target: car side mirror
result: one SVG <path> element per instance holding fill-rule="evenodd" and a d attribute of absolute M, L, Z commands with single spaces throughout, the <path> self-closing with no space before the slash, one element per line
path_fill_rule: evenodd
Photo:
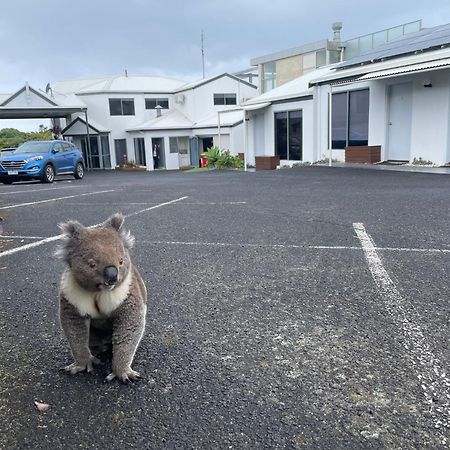
<path fill-rule="evenodd" d="M 59 150 L 55 148 L 53 148 L 52 151 L 53 154 L 59 153 Z"/>

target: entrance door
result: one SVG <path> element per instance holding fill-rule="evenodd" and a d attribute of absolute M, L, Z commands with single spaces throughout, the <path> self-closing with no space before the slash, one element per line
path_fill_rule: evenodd
<path fill-rule="evenodd" d="M 189 139 L 190 150 L 191 166 L 196 168 L 200 167 L 200 158 L 198 144 L 198 137 L 194 137 Z"/>
<path fill-rule="evenodd" d="M 121 166 L 125 164 L 127 160 L 127 155 L 126 140 L 124 139 L 118 139 L 114 140 L 114 142 L 115 147 L 116 163 L 117 166 Z"/>
<path fill-rule="evenodd" d="M 388 149 L 387 156 L 389 160 L 409 161 L 410 157 L 411 129 L 412 103 L 412 83 L 403 83 L 390 86 L 389 93 L 389 107 L 388 130 Z"/>
<path fill-rule="evenodd" d="M 144 138 L 134 138 L 135 156 L 135 160 L 136 164 L 142 166 L 146 166 L 145 144 Z"/>
<path fill-rule="evenodd" d="M 165 157 L 164 142 L 164 138 L 152 138 L 152 152 L 154 167 L 154 169 L 164 169 L 165 167 Z"/>

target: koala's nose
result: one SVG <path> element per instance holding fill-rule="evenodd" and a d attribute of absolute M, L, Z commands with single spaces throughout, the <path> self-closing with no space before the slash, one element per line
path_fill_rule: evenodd
<path fill-rule="evenodd" d="M 105 268 L 104 273 L 105 282 L 108 284 L 113 284 L 117 282 L 118 271 L 116 267 L 114 266 L 109 266 Z"/>

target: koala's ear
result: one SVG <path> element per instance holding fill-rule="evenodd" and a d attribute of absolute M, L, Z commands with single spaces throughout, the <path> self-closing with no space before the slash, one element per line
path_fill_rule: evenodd
<path fill-rule="evenodd" d="M 85 228 L 82 224 L 77 221 L 67 221 L 69 222 L 61 223 L 58 225 L 59 227 L 67 237 L 77 237 Z"/>
<path fill-rule="evenodd" d="M 124 222 L 124 216 L 120 213 L 116 213 L 104 222 L 103 226 L 108 227 L 108 226 L 113 228 L 117 231 L 120 231 Z"/>

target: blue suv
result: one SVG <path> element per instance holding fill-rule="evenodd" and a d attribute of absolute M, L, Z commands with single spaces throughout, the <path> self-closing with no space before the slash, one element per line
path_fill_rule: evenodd
<path fill-rule="evenodd" d="M 52 141 L 28 141 L 19 146 L 11 155 L 0 156 L 0 181 L 5 184 L 10 184 L 15 181 L 20 181 L 34 179 L 38 179 L 46 183 L 52 183 L 56 175 L 69 174 L 73 175 L 77 179 L 81 179 L 84 175 L 84 162 L 82 154 L 76 146 L 69 142 L 60 140 Z"/>

